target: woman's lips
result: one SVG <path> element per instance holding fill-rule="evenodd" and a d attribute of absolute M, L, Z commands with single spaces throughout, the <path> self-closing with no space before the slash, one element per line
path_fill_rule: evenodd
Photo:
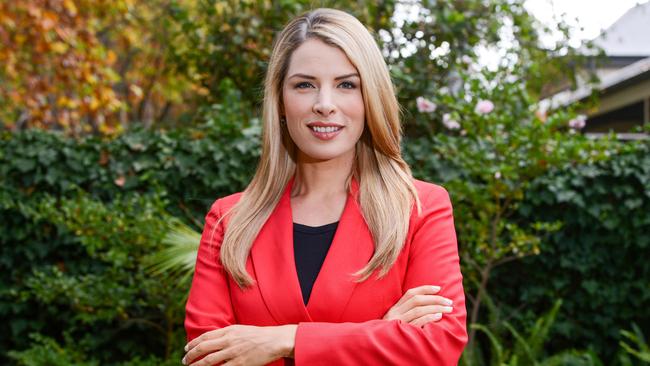
<path fill-rule="evenodd" d="M 308 127 L 313 135 L 317 138 L 324 140 L 330 140 L 334 138 L 342 131 L 343 127 L 320 127 L 312 126 Z"/>

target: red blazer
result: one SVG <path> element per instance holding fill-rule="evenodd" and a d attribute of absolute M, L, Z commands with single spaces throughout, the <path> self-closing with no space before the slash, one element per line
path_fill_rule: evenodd
<path fill-rule="evenodd" d="M 219 251 L 227 218 L 215 229 L 212 246 L 209 240 L 217 219 L 239 200 L 241 192 L 217 200 L 209 211 L 200 245 L 192 284 L 186 307 L 185 325 L 188 341 L 205 332 L 234 324 L 268 326 L 298 324 L 295 342 L 295 360 L 279 360 L 272 365 L 292 364 L 301 365 L 456 365 L 467 341 L 465 301 L 450 199 L 444 188 L 423 181 L 413 180 L 422 204 L 422 213 L 419 217 L 415 208 L 411 213 L 406 243 L 395 264 L 383 278 L 378 279 L 376 273 L 364 282 L 354 283 L 350 275 L 364 266 L 372 256 L 374 247 L 371 235 L 355 198 L 359 183 L 354 181 L 331 246 L 316 280 L 307 307 L 303 302 L 293 255 L 293 230 L 290 197 L 293 178 L 287 186 L 280 201 L 256 238 L 246 265 L 248 272 L 257 283 L 251 288 L 241 290 L 223 268 L 219 260 Z M 441 286 L 439 294 L 453 300 L 453 311 L 443 315 L 442 320 L 427 324 L 422 328 L 396 320 L 381 320 L 385 313 L 408 289 L 427 284 Z"/>

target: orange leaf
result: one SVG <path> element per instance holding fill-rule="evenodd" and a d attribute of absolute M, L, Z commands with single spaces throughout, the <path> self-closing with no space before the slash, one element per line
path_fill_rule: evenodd
<path fill-rule="evenodd" d="M 100 154 L 99 164 L 102 166 L 104 166 L 108 164 L 110 156 L 108 151 L 104 150 L 102 150 Z"/>
<path fill-rule="evenodd" d="M 67 107 L 68 105 L 69 99 L 66 97 L 64 96 L 60 96 L 57 101 L 57 105 L 61 107 Z"/>
<path fill-rule="evenodd" d="M 115 53 L 111 50 L 110 50 L 107 52 L 106 61 L 109 65 L 111 65 L 116 61 L 117 57 Z"/>
<path fill-rule="evenodd" d="M 30 16 L 35 17 L 37 18 L 41 16 L 41 9 L 33 4 L 29 4 L 28 7 L 28 12 Z"/>
<path fill-rule="evenodd" d="M 73 16 L 73 17 L 77 15 L 77 9 L 73 1 L 71 0 L 64 0 L 63 4 L 66 9 L 71 16 Z"/>
<path fill-rule="evenodd" d="M 143 94 L 143 93 L 142 89 L 138 86 L 134 84 L 129 85 L 129 89 L 133 94 L 135 97 L 139 99 L 142 98 Z"/>
<path fill-rule="evenodd" d="M 100 103 L 98 99 L 94 97 L 91 97 L 90 103 L 89 107 L 91 111 L 95 111 L 100 107 Z"/>
<path fill-rule="evenodd" d="M 56 25 L 58 21 L 58 17 L 56 13 L 48 11 L 47 11 L 43 14 L 41 22 L 41 26 L 45 31 L 52 29 Z"/>
<path fill-rule="evenodd" d="M 68 48 L 68 45 L 62 42 L 55 42 L 50 46 L 52 50 L 53 51 L 58 54 L 62 54 L 66 52 Z"/>

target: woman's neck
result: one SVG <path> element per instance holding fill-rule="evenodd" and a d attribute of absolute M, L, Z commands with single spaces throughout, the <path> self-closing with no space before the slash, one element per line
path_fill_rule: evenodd
<path fill-rule="evenodd" d="M 297 167 L 296 174 L 291 195 L 293 197 L 330 197 L 334 195 L 346 194 L 346 183 L 351 173 L 353 165 L 354 151 L 351 151 L 352 154 L 348 154 L 334 159 L 322 161 L 316 161 L 299 157 Z"/>

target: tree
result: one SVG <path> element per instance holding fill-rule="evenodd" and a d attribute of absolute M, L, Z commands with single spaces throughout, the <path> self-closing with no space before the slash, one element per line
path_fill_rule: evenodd
<path fill-rule="evenodd" d="M 184 74 L 175 74 L 167 60 L 168 34 L 173 27 L 169 25 L 172 2 L 165 0 L 144 1 L 140 0 L 29 0 L 0 2 L 0 84 L 0 126 L 14 130 L 34 127 L 62 130 L 74 135 L 115 133 L 136 120 L 150 125 L 169 116 L 173 103 L 182 103 L 187 93 L 196 93 L 193 82 Z"/>

